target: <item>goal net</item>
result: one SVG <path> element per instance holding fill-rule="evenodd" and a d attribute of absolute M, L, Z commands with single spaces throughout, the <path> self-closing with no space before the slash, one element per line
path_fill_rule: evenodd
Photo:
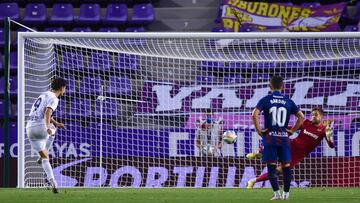
<path fill-rule="evenodd" d="M 251 112 L 259 100 L 269 92 L 268 80 L 271 75 L 281 75 L 285 80 L 284 94 L 292 99 L 310 120 L 312 107 L 321 106 L 325 111 L 324 119 L 334 119 L 334 131 L 335 149 L 329 148 L 325 141 L 293 169 L 293 187 L 349 187 L 360 186 L 360 159 L 359 155 L 360 125 L 360 33 L 202 33 L 20 33 L 19 38 L 19 187 L 44 187 L 44 171 L 36 162 L 38 155 L 32 150 L 26 135 L 25 127 L 31 106 L 39 94 L 49 89 L 51 80 L 57 76 L 67 79 L 67 90 L 54 114 L 54 118 L 64 123 L 67 130 L 57 130 L 54 144 L 49 150 L 54 173 L 60 187 L 246 187 L 248 180 L 267 171 L 260 159 L 246 160 L 246 153 L 259 151 L 260 138 L 255 131 L 251 118 Z M 221 143 L 221 134 L 227 130 L 236 131 L 238 141 L 233 144 Z M 255 187 L 271 187 L 268 181 L 256 183 Z M 292 116 L 288 125 L 294 125 L 295 120 Z"/>

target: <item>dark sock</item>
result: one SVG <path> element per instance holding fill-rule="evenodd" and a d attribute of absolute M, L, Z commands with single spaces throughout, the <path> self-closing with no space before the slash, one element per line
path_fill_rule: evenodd
<path fill-rule="evenodd" d="M 270 182 L 273 189 L 273 191 L 278 191 L 279 189 L 277 177 L 276 165 L 274 165 L 268 164 L 267 167 L 268 167 L 269 179 Z"/>
<path fill-rule="evenodd" d="M 284 192 L 289 192 L 290 188 L 290 187 L 292 176 L 290 167 L 287 167 L 283 168 L 283 180 L 284 188 Z"/>

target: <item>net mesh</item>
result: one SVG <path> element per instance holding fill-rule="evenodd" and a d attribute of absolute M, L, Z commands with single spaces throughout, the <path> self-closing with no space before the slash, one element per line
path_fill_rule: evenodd
<path fill-rule="evenodd" d="M 245 187 L 248 180 L 267 171 L 259 159 L 247 160 L 245 154 L 259 150 L 260 137 L 255 132 L 250 113 L 259 100 L 269 92 L 268 81 L 271 75 L 277 74 L 285 78 L 284 94 L 293 99 L 309 120 L 312 107 L 321 106 L 326 111 L 325 119 L 335 119 L 334 129 L 335 149 L 330 149 L 325 141 L 294 168 L 292 185 L 296 187 L 332 187 L 341 186 L 352 187 L 360 185 L 360 161 L 359 157 L 360 123 L 360 49 L 359 38 L 288 38 L 274 39 L 270 38 L 224 39 L 199 38 L 195 39 L 177 38 L 104 38 L 98 37 L 67 38 L 45 38 L 27 37 L 24 43 L 25 98 L 25 120 L 38 95 L 49 89 L 50 81 L 56 77 L 64 77 L 68 83 L 67 90 L 54 114 L 54 118 L 64 123 L 67 130 L 58 130 L 54 144 L 49 150 L 55 176 L 60 187 Z M 36 164 L 37 155 L 32 149 L 26 137 L 25 144 L 25 187 L 40 187 L 44 185 L 44 174 L 40 165 Z M 234 130 L 238 136 L 236 144 L 221 143 L 221 134 L 227 130 Z M 255 187 L 271 187 L 267 181 L 256 183 Z M 207 121 L 208 109 L 211 109 L 211 119 Z M 295 124 L 295 118 L 291 118 L 290 125 Z"/>

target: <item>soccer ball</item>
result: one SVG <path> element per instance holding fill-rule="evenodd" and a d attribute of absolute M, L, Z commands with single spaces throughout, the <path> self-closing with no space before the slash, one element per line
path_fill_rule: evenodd
<path fill-rule="evenodd" d="M 232 144 L 236 142 L 237 136 L 235 132 L 233 131 L 225 131 L 223 134 L 223 141 L 227 144 Z"/>

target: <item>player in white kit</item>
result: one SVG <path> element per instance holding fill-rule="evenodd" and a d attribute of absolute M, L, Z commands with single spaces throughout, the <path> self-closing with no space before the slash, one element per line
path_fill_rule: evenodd
<path fill-rule="evenodd" d="M 63 124 L 55 121 L 52 117 L 52 114 L 56 109 L 58 105 L 59 101 L 58 97 L 62 96 L 65 92 L 66 86 L 66 81 L 61 78 L 55 78 L 51 83 L 51 90 L 45 92 L 40 95 L 36 100 L 32 106 L 28 121 L 26 127 L 26 131 L 31 145 L 33 149 L 39 153 L 40 158 L 37 162 L 41 162 L 42 167 L 46 173 L 47 179 L 50 183 L 52 187 L 52 191 L 55 193 L 58 193 L 57 184 L 56 180 L 55 180 L 51 165 L 50 166 L 48 151 L 51 146 L 54 139 L 56 128 L 64 128 Z"/>
<path fill-rule="evenodd" d="M 213 117 L 211 109 L 209 109 L 206 115 L 206 119 L 201 119 L 197 120 L 197 127 L 195 135 L 196 143 L 196 145 L 199 151 L 199 155 L 202 156 L 212 156 L 216 157 L 221 156 L 221 149 L 223 144 L 222 140 L 223 128 L 223 120 L 218 118 Z"/>

